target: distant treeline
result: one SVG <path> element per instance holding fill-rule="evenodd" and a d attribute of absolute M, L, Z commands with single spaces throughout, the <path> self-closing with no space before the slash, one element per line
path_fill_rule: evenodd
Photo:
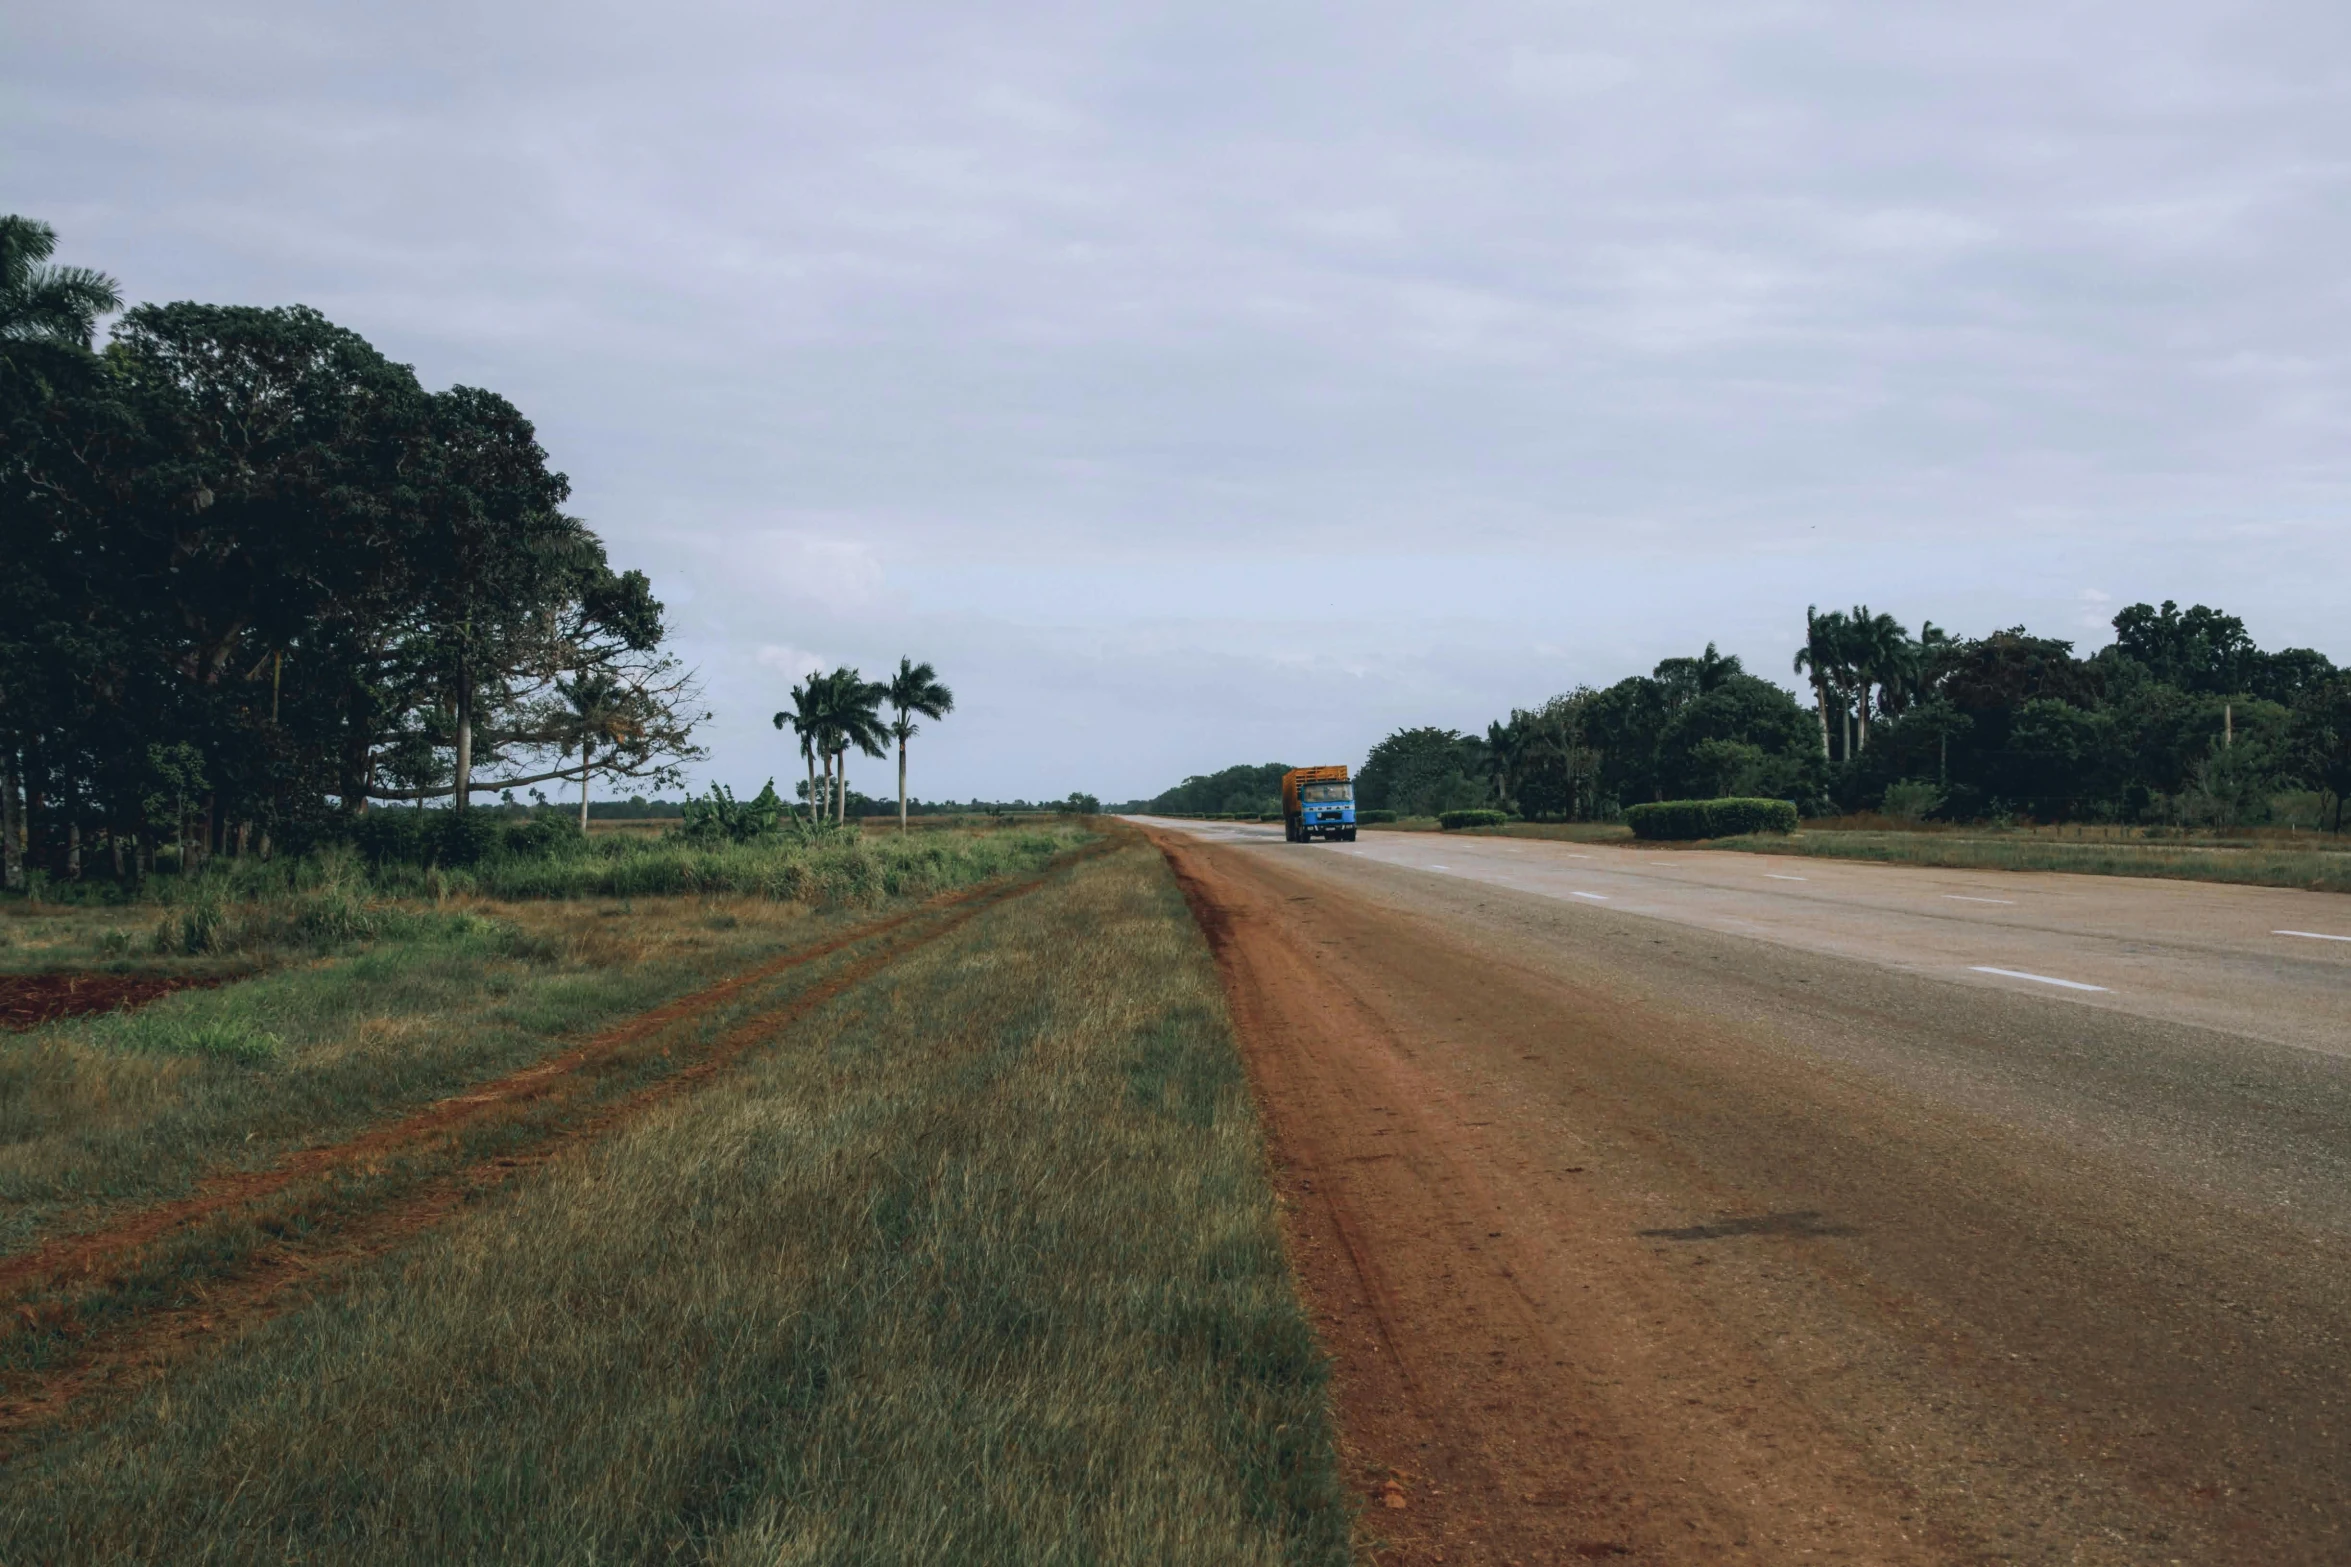
<path fill-rule="evenodd" d="M 597 535 L 564 509 L 569 490 L 522 413 L 495 392 L 461 386 L 433 392 L 359 336 L 309 309 L 149 303 L 124 313 L 101 352 L 91 348 L 97 320 L 120 303 L 110 278 L 46 263 L 55 235 L 31 219 L 3 217 L 0 224 L 0 851 L 11 886 L 27 866 L 76 875 L 89 859 L 128 876 L 169 845 L 183 864 L 329 831 L 374 801 L 448 800 L 590 777 L 666 780 L 695 755 L 692 681 L 665 652 L 663 612 L 642 572 L 614 570 Z"/>
<path fill-rule="evenodd" d="M 1915 637 L 1888 614 L 1810 610 L 1793 669 L 1806 683 L 1800 696 L 1711 647 L 1603 688 L 1582 687 L 1489 724 L 1482 737 L 1436 726 L 1402 729 L 1377 742 L 1355 777 L 1358 807 L 1415 816 L 1488 806 L 1545 819 L 1611 819 L 1640 801 L 1737 796 L 1789 799 L 1806 815 L 1878 810 L 1912 818 L 2084 820 L 2193 826 L 2259 825 L 2293 799 L 2340 830 L 2351 781 L 2351 675 L 2314 649 L 2261 650 L 2235 615 L 2171 603 L 2130 605 L 2114 617 L 2115 642 L 2084 658 L 2065 640 L 2034 636 L 2021 627 L 1961 638 L 1926 622 Z M 1192 777 L 1147 803 L 1152 811 L 1209 814 L 1273 812 L 1283 766 L 1274 762 Z"/>
<path fill-rule="evenodd" d="M 1128 808 L 1162 815 L 1194 815 L 1279 814 L 1280 809 L 1281 780 L 1292 764 L 1273 762 L 1264 764 L 1232 766 L 1212 774 L 1193 776 L 1148 801 L 1128 802 Z"/>
<path fill-rule="evenodd" d="M 2238 617 L 2201 605 L 2185 609 L 2134 604 L 2114 616 L 2115 642 L 2085 659 L 2065 640 L 2034 636 L 2021 627 L 1961 638 L 1926 623 L 1915 638 L 1889 615 L 1808 611 L 1806 639 L 1792 663 L 1807 683 L 1808 702 L 1709 648 L 1602 689 L 1580 688 L 1490 724 L 1482 738 L 1433 728 L 1398 731 L 1375 746 L 1358 780 L 1359 801 L 1412 814 L 1492 803 L 1534 818 L 1603 819 L 1638 801 L 1733 796 L 1788 798 L 1807 815 L 1868 810 L 1945 819 L 2021 818 L 2228 826 L 2269 821 L 2279 799 L 2297 792 L 2321 797 L 2338 829 L 2351 776 L 2351 676 L 2314 649 L 2261 650 Z"/>

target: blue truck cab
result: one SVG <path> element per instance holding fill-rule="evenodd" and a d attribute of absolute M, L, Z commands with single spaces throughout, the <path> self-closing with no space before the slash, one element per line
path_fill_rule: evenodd
<path fill-rule="evenodd" d="M 1345 765 L 1293 768 L 1282 777 L 1282 794 L 1286 841 L 1307 842 L 1319 838 L 1353 842 L 1357 831 L 1352 785 Z"/>

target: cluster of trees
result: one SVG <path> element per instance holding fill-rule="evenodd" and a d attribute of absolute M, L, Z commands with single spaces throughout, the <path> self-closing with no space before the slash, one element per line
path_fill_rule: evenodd
<path fill-rule="evenodd" d="M 1195 775 L 1146 802 L 1128 802 L 1133 810 L 1169 815 L 1259 815 L 1280 813 L 1281 780 L 1291 764 L 1273 762 L 1253 765 L 1238 765 L 1205 775 Z"/>
<path fill-rule="evenodd" d="M 1358 803 L 1413 815 L 1490 804 L 1540 818 L 1601 818 L 1639 801 L 1734 795 L 1787 798 L 1808 814 L 1869 808 L 1959 820 L 2001 816 L 2223 826 L 2266 821 L 2276 799 L 2300 790 L 2328 798 L 2338 830 L 2351 780 L 2351 675 L 2312 649 L 2261 650 L 2235 615 L 2169 603 L 2131 605 L 2114 617 L 2115 642 L 2085 658 L 2067 641 L 2030 635 L 2022 626 L 1966 639 L 1925 622 L 1916 637 L 1885 613 L 1811 611 L 1793 669 L 1810 685 L 1808 704 L 1711 647 L 1602 689 L 1581 688 L 1492 724 L 1481 738 L 1438 727 L 1401 730 L 1376 744 L 1359 777 Z"/>
<path fill-rule="evenodd" d="M 1840 753 L 1836 789 L 1842 803 L 1961 819 L 2013 813 L 2049 821 L 2081 819 L 2226 827 L 2268 821 L 2280 797 L 2299 792 L 2331 798 L 2334 827 L 2341 829 L 2343 793 L 2351 787 L 2351 674 L 2314 649 L 2261 650 L 2238 617 L 2199 604 L 2184 611 L 2171 601 L 2132 605 L 2113 618 L 2115 641 L 2084 659 L 2066 641 L 2032 636 L 2021 627 L 1914 648 L 1892 685 L 1877 684 L 1878 725 L 1858 734 L 1850 756 Z"/>
<path fill-rule="evenodd" d="M 587 787 L 594 776 L 673 781 L 696 749 L 693 678 L 664 649 L 663 612 L 642 572 L 614 570 L 597 535 L 564 508 L 569 492 L 522 413 L 495 392 L 461 386 L 434 393 L 359 336 L 310 309 L 150 303 L 121 315 L 102 350 L 92 348 L 98 321 L 121 303 L 110 278 L 48 263 L 56 238 L 46 224 L 0 217 L 0 696 L 0 837 L 8 883 L 20 886 L 26 866 L 79 875 L 89 852 L 130 876 L 175 844 L 183 867 L 333 828 L 379 801 L 453 801 L 562 779 Z"/>
<path fill-rule="evenodd" d="M 1495 807 L 1540 817 L 1583 819 L 1611 816 L 1624 805 L 1654 799 L 1737 794 L 1814 800 L 1822 794 L 1828 772 L 1807 716 L 1785 689 L 1745 672 L 1739 660 L 1709 645 L 1699 657 L 1665 659 L 1650 673 L 1602 689 L 1582 688 L 1489 725 L 1483 737 L 1431 726 L 1397 731 L 1374 746 L 1358 778 L 1359 806 L 1430 816 L 1448 810 Z"/>
<path fill-rule="evenodd" d="M 889 740 L 896 741 L 898 766 L 898 813 L 902 829 L 908 817 L 907 744 L 920 727 L 915 718 L 942 719 L 955 706 L 952 691 L 939 681 L 932 665 L 902 657 L 898 670 L 885 682 L 866 681 L 856 669 L 845 666 L 810 676 L 790 689 L 791 708 L 773 715 L 774 728 L 793 731 L 808 771 L 802 794 L 814 820 L 846 821 L 852 813 L 852 793 L 846 780 L 846 758 L 851 748 L 878 759 L 886 755 Z"/>

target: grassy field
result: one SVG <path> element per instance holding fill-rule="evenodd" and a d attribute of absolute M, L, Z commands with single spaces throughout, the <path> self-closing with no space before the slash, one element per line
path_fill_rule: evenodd
<path fill-rule="evenodd" d="M 66 968 L 118 973 L 262 973 L 234 985 L 178 993 L 135 1012 L 80 1019 L 0 1040 L 0 1246 L 21 1246 L 59 1224 L 86 1222 L 111 1205 L 175 1196 L 205 1171 L 259 1166 L 280 1154 L 525 1064 L 570 1040 L 801 943 L 818 942 L 876 908 L 1042 864 L 1077 841 L 1076 834 L 1008 833 L 935 840 L 925 856 L 775 850 L 763 867 L 750 849 L 723 856 L 744 884 L 802 888 L 803 900 L 725 890 L 688 898 L 581 898 L 510 901 L 456 894 L 432 904 L 381 899 L 346 861 L 278 867 L 287 881 L 240 900 L 213 883 L 147 909 L 9 905 L 1 919 L 0 974 Z"/>
<path fill-rule="evenodd" d="M 919 905 L 887 934 L 762 899 L 518 905 L 215 992 L 214 1001 L 298 980 L 354 999 L 265 1013 L 284 1043 L 257 1063 L 152 1049 L 130 1038 L 135 1016 L 75 1025 L 0 1048 L 38 1054 L 67 1037 L 90 1065 L 296 1077 L 356 1057 L 356 1081 L 406 1072 L 443 1083 L 531 1053 L 442 1044 L 468 990 L 570 979 L 601 1019 L 797 941 L 812 956 L 639 1043 L 640 1055 L 553 1119 L 509 1118 L 379 1160 L 407 1174 L 339 1166 L 309 1194 L 314 1210 L 260 1244 L 301 1264 L 272 1271 L 219 1246 L 113 1301 L 77 1303 L 90 1339 L 170 1345 L 164 1378 L 58 1379 L 82 1339 L 0 1365 L 0 1404 L 77 1399 L 72 1420 L 21 1421 L 0 1474 L 0 1556 L 10 1561 L 189 1560 L 884 1562 L 1345 1562 L 1352 1509 L 1336 1479 L 1320 1355 L 1295 1300 L 1212 962 L 1156 854 L 1127 838 L 1090 858 L 1007 875 L 963 900 Z M 168 1088 L 124 1096 L 130 1129 L 221 1097 L 220 1127 L 188 1136 L 175 1190 L 241 1140 L 238 1116 L 274 1122 L 270 1096 Z M 115 1172 L 137 1153 L 83 1162 L 73 1138 L 113 1125 L 114 1097 L 56 1099 L 44 1153 L 15 1172 Z M 514 1175 L 454 1190 L 434 1173 L 451 1161 L 500 1170 L 531 1135 L 547 1144 Z M 717 1067 L 682 1090 L 661 1093 L 664 1051 Z M 386 996 L 412 989 L 438 998 L 387 1028 Z M 199 1330 L 142 1335 L 141 1320 L 202 1312 Z M 425 970 L 370 976 L 366 965 L 395 949 Z M 334 1194 L 375 1211 L 337 1227 Z M 375 1097 L 379 1117 L 436 1089 Z"/>
<path fill-rule="evenodd" d="M 1918 826 L 1860 818 L 1807 823 L 1799 833 L 1643 845 L 1651 851 L 1685 848 L 1846 859 L 1973 870 L 2040 871 L 2200 880 L 2351 893 L 2351 838 L 2280 829 L 2150 836 L 2146 829 L 2089 825 L 2009 828 Z M 1632 843 L 1631 829 L 1616 823 L 1512 823 L 1500 828 L 1471 829 L 1477 835 L 1597 843 Z M 1365 829 L 1369 831 L 1439 832 L 1435 818 L 1417 818 Z"/>
<path fill-rule="evenodd" d="M 1786 837 L 1760 835 L 1711 841 L 1703 847 L 1782 855 L 1796 855 L 1978 870 L 2043 871 L 2210 881 L 2351 893 L 2351 854 L 2335 847 L 2242 846 L 2192 841 L 2134 841 L 2094 836 L 2067 838 L 2052 833 L 1979 834 L 1807 829 Z"/>

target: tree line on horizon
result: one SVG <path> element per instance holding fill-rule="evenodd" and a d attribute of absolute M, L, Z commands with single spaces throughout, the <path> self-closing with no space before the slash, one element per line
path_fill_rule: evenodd
<path fill-rule="evenodd" d="M 2082 820 L 2186 826 L 2248 826 L 2268 821 L 2286 796 L 2311 795 L 2339 831 L 2351 785 L 2351 674 L 2314 649 L 2261 650 L 2236 615 L 2171 603 L 2130 605 L 2113 617 L 2114 643 L 2082 657 L 2068 640 L 2034 636 L 2020 626 L 1963 638 L 1925 621 L 1916 636 L 1883 612 L 1810 610 L 1791 671 L 1805 679 L 1807 700 L 1709 647 L 1603 688 L 1582 687 L 1489 724 L 1483 736 L 1432 725 L 1399 729 L 1374 745 L 1356 776 L 1357 806 L 1419 816 L 1492 806 L 1540 820 L 1608 820 L 1640 801 L 1747 796 L 1790 799 L 1807 816 L 1875 810 L 1912 818 Z M 1220 814 L 1268 810 L 1284 767 L 1265 763 L 1192 778 L 1148 803 L 1156 811 Z"/>
<path fill-rule="evenodd" d="M 642 571 L 615 570 L 598 535 L 564 508 L 570 491 L 522 413 L 498 393 L 459 385 L 437 393 L 353 332 L 306 307 L 138 304 L 94 347 L 98 321 L 122 306 L 118 286 L 99 271 L 50 265 L 55 232 L 31 218 L 0 216 L 0 681 L 0 852 L 8 885 L 21 886 L 27 865 L 70 876 L 96 851 L 117 875 L 136 876 L 169 844 L 182 863 L 311 838 L 379 803 L 445 800 L 461 811 L 477 796 L 562 780 L 587 791 L 592 777 L 671 783 L 700 752 L 694 677 L 666 652 L 664 612 Z"/>

